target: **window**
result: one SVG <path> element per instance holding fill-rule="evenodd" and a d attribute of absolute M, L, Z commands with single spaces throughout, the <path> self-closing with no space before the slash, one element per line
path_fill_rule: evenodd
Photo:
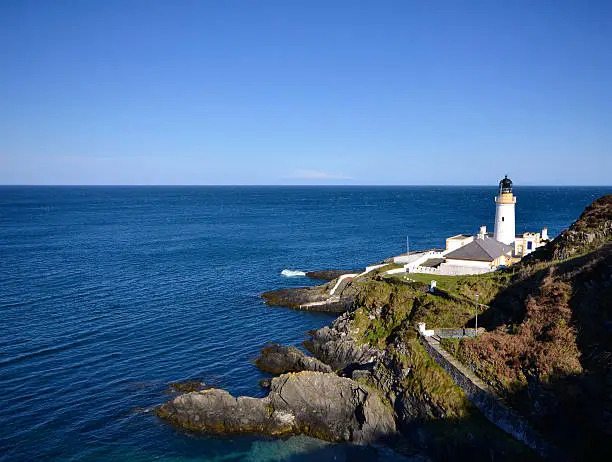
<path fill-rule="evenodd" d="M 504 217 L 502 217 L 501 219 L 502 223 L 504 221 Z"/>
<path fill-rule="evenodd" d="M 530 250 L 531 250 L 533 246 L 533 242 L 532 241 L 528 241 L 527 244 L 527 249 Z"/>

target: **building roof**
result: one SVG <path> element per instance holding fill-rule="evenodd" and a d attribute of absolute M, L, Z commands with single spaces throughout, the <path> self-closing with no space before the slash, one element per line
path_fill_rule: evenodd
<path fill-rule="evenodd" d="M 436 267 L 440 265 L 440 264 L 444 262 L 444 259 L 442 258 L 433 258 L 427 260 L 419 266 L 430 267 Z"/>
<path fill-rule="evenodd" d="M 446 239 L 458 239 L 456 240 L 462 239 L 460 240 L 468 238 L 473 237 L 473 235 L 467 234 L 460 234 L 453 236 Z"/>
<path fill-rule="evenodd" d="M 462 247 L 446 254 L 446 259 L 471 260 L 492 262 L 497 258 L 508 253 L 512 250 L 512 246 L 500 242 L 493 238 L 486 237 L 483 239 L 476 239 Z"/>

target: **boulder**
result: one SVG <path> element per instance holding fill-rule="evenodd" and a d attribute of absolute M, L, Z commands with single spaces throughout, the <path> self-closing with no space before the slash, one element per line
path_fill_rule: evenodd
<path fill-rule="evenodd" d="M 334 442 L 353 442 L 363 444 L 385 441 L 395 436 L 396 430 L 393 412 L 375 390 L 349 379 L 330 373 L 304 371 L 299 373 L 285 374 L 272 380 L 270 392 L 265 398 L 234 397 L 224 390 L 214 389 L 184 394 L 157 408 L 157 415 L 175 424 L 188 429 L 217 434 L 252 433 L 275 436 L 302 434 Z"/>
<path fill-rule="evenodd" d="M 270 389 L 272 380 L 272 378 L 266 378 L 262 379 L 258 382 L 260 387 L 266 389 Z"/>
<path fill-rule="evenodd" d="M 292 346 L 291 347 L 283 346 L 277 343 L 270 342 L 265 344 L 260 353 L 260 356 L 253 361 L 256 366 L 262 370 L 274 374 L 281 374 L 289 372 L 297 372 L 307 370 L 311 371 L 332 372 L 332 368 L 315 358 L 308 356 L 303 352 L 297 348 Z"/>

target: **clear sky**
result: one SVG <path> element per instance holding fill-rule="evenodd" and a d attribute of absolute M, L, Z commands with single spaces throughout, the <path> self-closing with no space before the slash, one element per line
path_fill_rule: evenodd
<path fill-rule="evenodd" d="M 336 0 L 100 1 L 6 0 L 0 2 L 0 184 L 494 184 L 506 173 L 518 184 L 612 184 L 612 1 L 567 0 L 397 1 Z"/>

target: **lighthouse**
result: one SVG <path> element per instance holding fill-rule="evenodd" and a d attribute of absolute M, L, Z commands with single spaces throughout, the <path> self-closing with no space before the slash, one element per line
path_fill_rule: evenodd
<path fill-rule="evenodd" d="M 512 181 L 506 176 L 499 182 L 499 194 L 495 199 L 496 209 L 494 233 L 494 238 L 503 243 L 509 245 L 513 244 L 515 240 L 515 210 L 516 198 L 513 194 L 512 189 Z"/>

